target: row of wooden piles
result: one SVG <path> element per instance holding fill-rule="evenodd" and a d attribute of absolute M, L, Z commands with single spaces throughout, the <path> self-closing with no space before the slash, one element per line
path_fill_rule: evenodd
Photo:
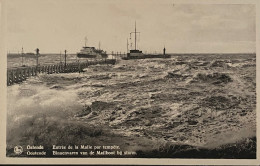
<path fill-rule="evenodd" d="M 85 68 L 91 65 L 104 64 L 112 64 L 114 65 L 116 61 L 115 59 L 103 59 L 101 60 L 89 61 L 77 63 L 60 64 L 50 65 L 28 66 L 24 67 L 12 68 L 7 69 L 7 85 L 9 86 L 23 81 L 27 79 L 28 77 L 35 76 L 38 74 L 43 73 L 49 74 L 56 73 L 65 73 L 82 72 L 84 68 Z"/>

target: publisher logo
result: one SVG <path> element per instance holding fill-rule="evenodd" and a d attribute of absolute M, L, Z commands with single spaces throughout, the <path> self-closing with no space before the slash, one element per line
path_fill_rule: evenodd
<path fill-rule="evenodd" d="M 23 152 L 23 148 L 20 146 L 15 146 L 14 149 L 14 153 L 18 155 L 19 155 Z"/>

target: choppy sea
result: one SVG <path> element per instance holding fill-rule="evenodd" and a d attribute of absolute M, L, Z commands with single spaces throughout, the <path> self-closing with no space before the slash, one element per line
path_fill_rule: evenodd
<path fill-rule="evenodd" d="M 154 150 L 173 144 L 182 144 L 199 147 L 214 148 L 246 138 L 254 137 L 256 129 L 255 117 L 256 111 L 256 55 L 238 55 L 207 56 L 203 55 L 197 56 L 187 55 L 185 56 L 176 56 L 170 59 L 118 60 L 115 65 L 100 65 L 90 66 L 81 73 L 42 74 L 30 78 L 23 82 L 8 87 L 7 106 L 7 147 L 9 155 L 12 155 L 11 149 L 18 144 L 23 146 L 40 144 L 47 147 L 56 144 L 63 145 L 74 144 L 117 145 L 126 150 L 136 151 L 141 150 Z M 47 64 L 60 63 L 61 55 L 46 55 L 39 58 L 39 64 Z M 8 58 L 8 67 L 13 67 L 21 65 L 21 58 Z M 35 58 L 28 58 L 24 62 L 26 66 L 36 64 Z M 75 55 L 68 55 L 68 63 L 78 60 Z"/>

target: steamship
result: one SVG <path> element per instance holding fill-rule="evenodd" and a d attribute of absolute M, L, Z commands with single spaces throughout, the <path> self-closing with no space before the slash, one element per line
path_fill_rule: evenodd
<path fill-rule="evenodd" d="M 94 48 L 96 47 L 90 47 L 86 46 L 86 40 L 85 42 L 85 46 L 80 50 L 81 51 L 77 53 L 77 57 L 80 58 L 95 58 L 99 59 L 103 58 L 107 58 L 108 56 L 106 52 L 99 48 L 99 49 Z"/>

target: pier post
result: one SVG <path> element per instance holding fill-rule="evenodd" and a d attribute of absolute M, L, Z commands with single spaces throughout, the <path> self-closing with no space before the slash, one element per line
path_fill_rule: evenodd
<path fill-rule="evenodd" d="M 22 66 L 24 66 L 24 57 L 23 46 L 22 48 L 22 53 L 21 51 L 22 61 Z"/>
<path fill-rule="evenodd" d="M 15 76 L 13 71 L 11 71 L 11 84 L 15 83 L 14 82 L 14 78 Z"/>
<path fill-rule="evenodd" d="M 30 77 L 30 72 L 28 67 L 27 70 L 27 77 Z"/>
<path fill-rule="evenodd" d="M 18 70 L 18 81 L 21 82 L 22 80 L 22 75 L 21 77 L 22 73 L 21 75 L 21 70 Z"/>
<path fill-rule="evenodd" d="M 21 71 L 21 79 L 22 81 L 25 80 L 25 72 L 23 68 Z"/>
<path fill-rule="evenodd" d="M 34 69 L 35 68 L 31 67 L 31 76 L 34 76 Z"/>
<path fill-rule="evenodd" d="M 13 77 L 13 83 L 17 81 L 17 71 L 13 71 L 13 75 L 12 73 Z"/>
<path fill-rule="evenodd" d="M 40 49 L 36 48 L 36 66 L 38 66 L 38 62 L 39 50 Z"/>
<path fill-rule="evenodd" d="M 164 46 L 163 53 L 165 59 L 166 57 L 166 53 L 165 55 L 166 51 L 165 47 Z"/>
<path fill-rule="evenodd" d="M 55 65 L 55 73 L 58 73 L 58 65 Z"/>
<path fill-rule="evenodd" d="M 65 50 L 65 67 L 66 69 L 66 64 L 67 54 L 66 56 L 67 50 Z"/>
<path fill-rule="evenodd" d="M 80 74 L 81 70 L 81 63 L 79 61 L 78 66 L 78 71 Z"/>
<path fill-rule="evenodd" d="M 37 74 L 38 69 L 38 65 L 39 63 L 38 64 L 39 52 L 39 48 L 36 48 L 36 76 Z"/>

